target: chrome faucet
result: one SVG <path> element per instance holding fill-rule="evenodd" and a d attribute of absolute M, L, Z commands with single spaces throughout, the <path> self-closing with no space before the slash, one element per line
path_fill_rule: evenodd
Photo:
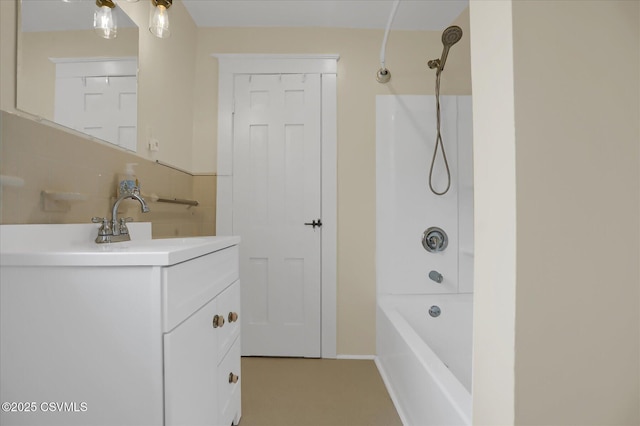
<path fill-rule="evenodd" d="M 95 217 L 91 219 L 93 223 L 102 223 L 98 231 L 98 235 L 95 241 L 97 243 L 106 243 L 128 241 L 130 240 L 129 232 L 126 223 L 134 219 L 131 218 L 117 218 L 117 211 L 120 204 L 123 200 L 129 198 L 137 200 L 141 205 L 141 212 L 145 213 L 150 211 L 145 200 L 139 195 L 139 188 L 135 187 L 131 192 L 126 192 L 116 199 L 113 206 L 111 221 L 106 218 Z"/>

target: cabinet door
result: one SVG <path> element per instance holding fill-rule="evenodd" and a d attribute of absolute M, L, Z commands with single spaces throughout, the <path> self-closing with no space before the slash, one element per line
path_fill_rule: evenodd
<path fill-rule="evenodd" d="M 165 373 L 165 425 L 169 426 L 186 425 L 192 426 L 216 424 L 218 415 L 216 374 L 218 357 L 217 352 L 217 331 L 214 327 L 214 316 L 220 314 L 217 310 L 217 300 L 214 299 L 200 309 L 171 332 L 164 335 Z"/>
<path fill-rule="evenodd" d="M 238 280 L 215 298 L 218 302 L 218 307 L 220 312 L 225 315 L 225 323 L 223 327 L 218 329 L 218 357 L 220 362 L 229 350 L 231 346 L 240 333 L 240 281 Z"/>
<path fill-rule="evenodd" d="M 238 337 L 233 345 L 220 364 L 218 371 L 218 376 L 217 380 L 218 384 L 219 400 L 219 417 L 218 424 L 226 426 L 233 424 L 238 425 L 241 415 L 241 367 L 240 344 L 240 340 Z"/>

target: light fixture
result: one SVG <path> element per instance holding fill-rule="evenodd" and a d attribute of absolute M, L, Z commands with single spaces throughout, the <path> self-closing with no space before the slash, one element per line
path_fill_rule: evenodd
<path fill-rule="evenodd" d="M 101 37 L 108 39 L 112 39 L 116 37 L 117 33 L 117 23 L 116 16 L 113 12 L 115 5 L 114 0 L 96 0 L 96 4 L 98 8 L 94 13 L 94 22 L 93 26 L 96 33 Z"/>
<path fill-rule="evenodd" d="M 154 36 L 161 38 L 168 38 L 170 35 L 169 20 L 168 9 L 172 4 L 172 0 L 151 0 L 152 6 L 150 11 L 149 30 Z"/>

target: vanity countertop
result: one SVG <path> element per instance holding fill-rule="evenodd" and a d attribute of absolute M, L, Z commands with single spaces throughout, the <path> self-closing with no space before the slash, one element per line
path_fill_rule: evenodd
<path fill-rule="evenodd" d="M 0 266 L 167 266 L 179 263 L 238 244 L 241 238 L 235 236 L 218 236 L 179 238 L 150 239 L 150 230 L 143 225 L 137 231 L 134 224 L 130 224 L 131 241 L 102 244 L 95 243 L 93 233 L 98 231 L 95 225 L 1 225 L 0 230 Z M 67 232 L 60 235 L 59 231 L 62 226 Z M 56 227 L 52 233 L 50 227 Z"/>

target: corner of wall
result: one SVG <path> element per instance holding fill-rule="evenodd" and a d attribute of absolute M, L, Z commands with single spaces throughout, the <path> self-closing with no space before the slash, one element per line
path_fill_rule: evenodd
<path fill-rule="evenodd" d="M 515 417 L 515 349 L 516 295 L 516 203 L 515 132 L 513 72 L 512 1 L 485 2 L 471 1 L 470 6 L 470 23 L 473 33 L 471 41 L 471 61 L 473 96 L 474 182 L 475 238 L 473 384 L 473 424 L 513 424 Z"/>
<path fill-rule="evenodd" d="M 16 42 L 17 0 L 9 0 L 7 1 L 0 1 L 0 61 L 2 64 L 2 71 L 0 74 L 0 109 L 6 111 L 15 111 L 16 99 Z"/>

